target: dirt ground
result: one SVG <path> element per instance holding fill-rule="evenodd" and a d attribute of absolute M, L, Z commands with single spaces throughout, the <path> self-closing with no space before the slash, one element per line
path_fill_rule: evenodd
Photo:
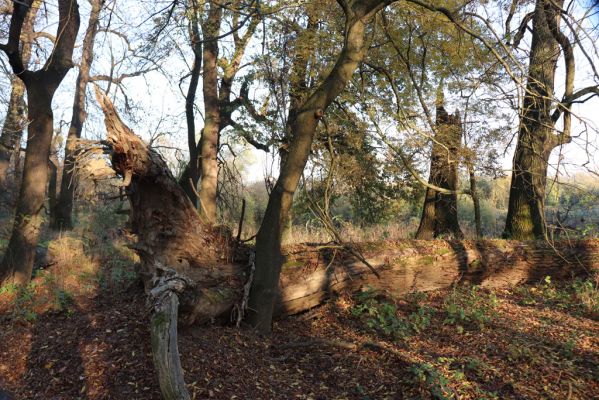
<path fill-rule="evenodd" d="M 599 399 L 599 325 L 596 314 L 584 312 L 573 303 L 562 302 L 545 284 L 535 287 L 491 293 L 466 292 L 458 298 L 453 291 L 435 292 L 397 301 L 374 295 L 343 296 L 307 313 L 277 321 L 271 338 L 261 338 L 247 329 L 217 326 L 187 328 L 180 331 L 179 344 L 186 381 L 193 398 L 228 399 L 526 399 Z M 27 317 L 5 308 L 1 316 L 0 347 L 0 387 L 13 393 L 16 399 L 161 399 L 152 363 L 147 309 L 141 288 L 134 283 L 123 287 L 107 287 L 87 296 L 75 296 L 59 312 L 50 310 Z"/>

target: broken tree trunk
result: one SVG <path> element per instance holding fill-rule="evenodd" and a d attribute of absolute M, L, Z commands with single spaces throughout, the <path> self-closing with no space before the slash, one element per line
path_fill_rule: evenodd
<path fill-rule="evenodd" d="M 441 289 L 457 283 L 467 282 L 488 287 L 506 287 L 518 284 L 538 281 L 547 275 L 561 280 L 576 275 L 589 275 L 599 270 L 599 240 L 565 241 L 561 242 L 488 240 L 482 241 L 450 240 L 404 240 L 396 242 L 354 245 L 381 277 L 374 276 L 366 264 L 339 246 L 303 245 L 285 249 L 276 307 L 279 315 L 288 315 L 306 310 L 319 304 L 331 294 L 349 290 L 354 291 L 368 286 L 398 294 L 414 291 Z M 122 176 L 131 205 L 130 223 L 134 240 L 131 247 L 138 252 L 142 261 L 141 273 L 147 290 L 151 290 L 165 267 L 186 278 L 189 286 L 179 297 L 181 322 L 188 324 L 229 315 L 235 305 L 241 302 L 249 273 L 248 261 L 249 248 L 236 246 L 229 231 L 203 223 L 188 197 L 172 175 L 160 155 L 150 148 L 121 121 L 112 104 L 105 96 L 99 94 L 99 101 L 104 110 L 113 169 Z M 232 254 L 235 247 L 239 254 Z"/>
<path fill-rule="evenodd" d="M 96 94 L 104 112 L 108 136 L 105 142 L 112 157 L 112 168 L 121 175 L 131 206 L 130 222 L 134 242 L 130 245 L 141 257 L 141 275 L 153 305 L 152 328 L 152 346 L 161 388 L 166 398 L 186 399 L 186 393 L 176 345 L 176 314 L 181 323 L 188 324 L 224 317 L 231 319 L 232 309 L 242 313 L 247 303 L 252 265 L 249 249 L 237 245 L 228 231 L 202 223 L 195 208 L 158 153 L 151 149 L 122 122 L 110 100 L 97 90 Z M 589 240 L 556 242 L 538 241 L 520 242 L 514 241 L 402 240 L 404 241 L 357 245 L 367 262 L 378 272 L 379 278 L 372 273 L 367 265 L 339 246 L 302 245 L 283 249 L 284 259 L 274 309 L 278 316 L 295 314 L 316 306 L 334 294 L 370 288 L 386 291 L 393 295 L 446 288 L 459 283 L 470 283 L 488 287 L 506 287 L 529 282 L 537 282 L 546 276 L 559 279 L 599 272 L 599 240 Z"/>
<path fill-rule="evenodd" d="M 142 261 L 141 273 L 146 289 L 150 290 L 160 267 L 165 266 L 188 278 L 193 284 L 187 292 L 185 299 L 180 298 L 181 312 L 186 323 L 209 320 L 228 311 L 239 296 L 244 282 L 244 267 L 232 262 L 232 239 L 230 233 L 222 228 L 209 226 L 201 220 L 195 208 L 182 188 L 174 178 L 161 156 L 150 148 L 121 121 L 112 103 L 97 88 L 96 93 L 105 115 L 105 122 L 108 134 L 106 142 L 110 148 L 113 169 L 124 178 L 122 184 L 126 189 L 131 211 L 129 221 L 134 242 L 130 245 L 139 255 Z"/>
<path fill-rule="evenodd" d="M 179 277 L 174 271 L 165 269 L 166 274 L 156 280 L 154 287 L 150 293 L 150 300 L 152 304 L 151 331 L 151 340 L 154 364 L 157 370 L 160 387 L 165 400 L 187 400 L 191 399 L 184 382 L 183 373 L 180 361 L 177 340 L 177 326 L 179 299 L 179 295 L 185 291 L 190 286 L 190 282 L 184 277 Z"/>

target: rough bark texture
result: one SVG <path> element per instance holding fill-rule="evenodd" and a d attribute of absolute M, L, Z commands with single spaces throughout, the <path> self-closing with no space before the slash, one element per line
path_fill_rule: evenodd
<path fill-rule="evenodd" d="M 188 283 L 185 279 L 181 279 L 174 275 L 157 280 L 155 287 L 151 290 L 151 300 L 153 304 L 151 320 L 151 341 L 154 365 L 157 371 L 159 384 L 164 400 L 186 400 L 191 398 L 185 385 L 178 348 L 177 339 L 178 335 L 177 326 L 179 301 L 178 294 L 185 290 Z"/>
<path fill-rule="evenodd" d="M 308 246 L 297 246 L 286 249 L 286 259 L 281 273 L 279 294 L 275 303 L 276 315 L 289 315 L 304 311 L 321 303 L 334 294 L 371 288 L 385 291 L 396 296 L 416 291 L 426 291 L 446 288 L 455 284 L 468 283 L 490 288 L 509 287 L 520 284 L 538 282 L 547 276 L 560 280 L 599 272 L 599 240 L 548 243 L 544 241 L 523 242 L 499 240 L 474 241 L 442 240 L 427 241 L 417 240 L 401 240 L 403 241 L 362 244 L 360 248 L 368 262 L 375 267 L 381 278 L 374 276 L 367 267 L 353 256 L 341 253 L 334 255 L 335 250 Z"/>
<path fill-rule="evenodd" d="M 545 195 L 548 163 L 551 152 L 557 146 L 569 141 L 569 137 L 561 137 L 555 134 L 555 123 L 552 119 L 552 106 L 554 94 L 555 71 L 560 52 L 559 44 L 552 33 L 548 20 L 553 19 L 559 26 L 559 14 L 556 7 L 562 7 L 564 1 L 537 0 L 533 20 L 532 39 L 526 93 L 520 116 L 520 124 L 517 145 L 514 157 L 508 209 L 504 237 L 521 240 L 538 239 L 546 238 L 547 232 L 545 213 Z"/>
<path fill-rule="evenodd" d="M 105 114 L 105 122 L 108 134 L 107 141 L 112 153 L 112 166 L 123 178 L 131 208 L 129 223 L 131 228 L 132 248 L 137 251 L 142 260 L 142 275 L 147 290 L 152 287 L 152 279 L 158 275 L 160 266 L 166 266 L 189 278 L 195 284 L 181 300 L 181 311 L 185 318 L 186 323 L 213 318 L 229 309 L 241 290 L 244 267 L 232 263 L 230 234 L 222 229 L 202 222 L 194 206 L 170 172 L 163 158 L 150 148 L 121 121 L 109 99 L 97 91 L 98 98 Z"/>
<path fill-rule="evenodd" d="M 72 118 L 65 146 L 65 159 L 62 174 L 59 198 L 55 208 L 51 210 L 54 214 L 52 218 L 52 228 L 57 230 L 66 229 L 72 229 L 73 225 L 72 218 L 73 203 L 76 186 L 73 172 L 74 154 L 77 139 L 81 137 L 84 123 L 87 116 L 85 105 L 87 84 L 90 78 L 90 69 L 94 57 L 93 48 L 99 22 L 100 13 L 105 0 L 91 0 L 91 10 L 83 43 L 82 57 L 77 78 L 74 97 Z"/>
<path fill-rule="evenodd" d="M 203 25 L 204 34 L 209 40 L 204 43 L 203 54 L 203 91 L 205 122 L 200 141 L 200 151 L 202 176 L 200 182 L 200 207 L 199 211 L 204 222 L 216 224 L 217 208 L 218 165 L 217 156 L 219 143 L 220 121 L 220 114 L 218 92 L 218 73 L 217 66 L 219 51 L 218 42 L 215 38 L 219 35 L 222 16 L 222 6 L 211 2 L 207 18 Z"/>
<path fill-rule="evenodd" d="M 190 156 L 190 160 L 182 175 L 181 183 L 183 188 L 195 207 L 199 205 L 196 190 L 200 174 L 199 144 L 196 138 L 195 116 L 194 109 L 195 101 L 200 75 L 202 68 L 202 43 L 199 31 L 198 14 L 199 12 L 194 1 L 192 10 L 190 10 L 191 15 L 190 22 L 190 44 L 194 55 L 194 59 L 190 75 L 190 80 L 187 93 L 185 100 L 185 108 L 187 129 L 188 147 Z"/>
<path fill-rule="evenodd" d="M 2 128 L 2 132 L 0 138 L 0 189 L 4 190 L 9 184 L 9 172 L 11 156 L 16 153 L 15 148 L 20 146 L 20 140 L 24 129 L 26 125 L 26 106 L 24 98 L 25 91 L 25 87 L 22 81 L 14 75 L 11 80 L 11 94 L 6 117 Z"/>
<path fill-rule="evenodd" d="M 453 115 L 448 114 L 444 107 L 442 92 L 437 97 L 436 120 L 436 128 L 431 156 L 429 183 L 440 188 L 456 191 L 458 187 L 458 158 L 462 134 L 460 117 L 458 111 Z M 457 193 L 443 194 L 427 186 L 421 220 L 416 236 L 417 239 L 430 239 L 443 236 L 449 236 L 457 239 L 464 237 L 458 223 Z"/>

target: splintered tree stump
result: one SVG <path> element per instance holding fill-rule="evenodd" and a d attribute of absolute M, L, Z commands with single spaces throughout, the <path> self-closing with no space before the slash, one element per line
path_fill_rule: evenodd
<path fill-rule="evenodd" d="M 178 310 L 179 302 L 177 293 L 170 289 L 163 289 L 167 284 L 163 283 L 156 287 L 160 292 L 154 299 L 151 321 L 151 342 L 154 364 L 156 368 L 161 391 L 165 400 L 187 400 L 191 398 L 186 388 L 181 365 L 177 341 L 177 328 Z"/>
<path fill-rule="evenodd" d="M 203 223 L 196 210 L 160 155 L 147 145 L 122 122 L 110 100 L 97 89 L 96 94 L 105 115 L 107 138 L 103 143 L 111 156 L 112 168 L 121 176 L 130 204 L 131 247 L 139 254 L 141 261 L 141 275 L 153 305 L 152 328 L 152 346 L 161 389 L 166 398 L 187 399 L 189 395 L 185 388 L 177 347 L 177 322 L 185 324 L 209 321 L 225 317 L 231 322 L 233 309 L 242 313 L 246 304 L 251 272 L 250 251 L 233 240 L 227 230 Z M 599 240 L 562 241 L 558 242 L 533 241 L 525 242 L 494 240 L 483 241 L 403 240 L 403 241 L 359 244 L 355 246 L 380 277 L 375 276 L 366 264 L 338 246 L 308 245 L 290 246 L 283 250 L 286 260 L 282 268 L 275 309 L 278 316 L 295 314 L 317 306 L 333 295 L 370 288 L 385 291 L 393 295 L 446 288 L 454 284 L 469 283 L 491 288 L 536 282 L 547 276 L 558 280 L 583 275 L 592 275 L 599 271 Z"/>

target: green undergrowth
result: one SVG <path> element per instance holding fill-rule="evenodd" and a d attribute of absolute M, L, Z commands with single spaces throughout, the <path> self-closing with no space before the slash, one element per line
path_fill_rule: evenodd
<path fill-rule="evenodd" d="M 124 224 L 123 217 L 114 213 L 114 209 L 110 207 L 100 207 L 96 210 L 83 211 L 77 215 L 75 229 L 71 231 L 60 232 L 44 231 L 37 247 L 38 257 L 35 264 L 31 282 L 26 287 L 17 287 L 13 285 L 6 285 L 0 289 L 0 314 L 13 320 L 33 322 L 40 314 L 48 312 L 64 312 L 68 315 L 75 313 L 87 299 L 100 295 L 110 295 L 128 288 L 138 278 L 137 257 L 118 234 L 118 228 Z"/>
<path fill-rule="evenodd" d="M 597 277 L 585 278 L 587 279 L 577 278 L 570 282 L 564 283 L 555 283 L 548 275 L 543 281 L 535 285 L 518 287 L 514 290 L 514 294 L 518 297 L 519 304 L 527 306 L 543 306 L 570 311 L 580 315 L 587 316 L 595 319 L 599 319 L 599 283 Z"/>
<path fill-rule="evenodd" d="M 484 330 L 486 326 L 492 322 L 496 315 L 498 300 L 494 293 L 485 291 L 476 286 L 455 286 L 445 298 L 442 308 L 437 308 L 424 304 L 428 296 L 426 292 L 418 292 L 407 295 L 401 307 L 398 301 L 373 290 L 367 290 L 356 295 L 352 314 L 357 317 L 370 329 L 395 340 L 404 340 L 412 336 L 424 332 L 431 327 L 431 322 L 434 317 L 442 317 L 443 324 L 454 326 L 458 332 L 462 333 L 466 330 Z"/>

